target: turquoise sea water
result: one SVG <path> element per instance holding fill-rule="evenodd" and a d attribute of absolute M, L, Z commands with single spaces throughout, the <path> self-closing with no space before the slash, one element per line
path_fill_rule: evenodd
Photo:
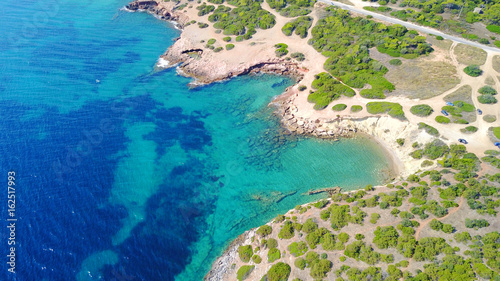
<path fill-rule="evenodd" d="M 268 75 L 245 77 L 190 90 L 186 85 L 190 80 L 176 75 L 174 70 L 154 71 L 153 67 L 157 59 L 180 33 L 169 24 L 146 14 L 119 11 L 128 2 L 120 0 L 92 1 L 6 1 L 0 13 L 0 108 L 0 162 L 1 174 L 13 169 L 17 175 L 17 274 L 8 273 L 6 262 L 0 261 L 0 280 L 201 280 L 211 264 L 229 242 L 244 231 L 262 224 L 297 205 L 318 198 L 300 195 L 310 189 L 338 186 L 348 189 L 381 182 L 388 167 L 388 161 L 376 145 L 364 138 L 337 142 L 284 136 L 267 103 L 293 82 L 287 78 Z M 2 222 L 1 243 L 6 240 L 6 204 L 0 203 Z M 0 256 L 8 255 L 7 245 L 2 245 Z"/>

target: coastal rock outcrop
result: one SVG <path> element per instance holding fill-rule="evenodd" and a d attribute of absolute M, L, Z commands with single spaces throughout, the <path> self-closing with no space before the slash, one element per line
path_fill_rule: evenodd
<path fill-rule="evenodd" d="M 129 11 L 146 11 L 154 15 L 160 19 L 170 21 L 174 21 L 178 23 L 181 27 L 190 20 L 186 15 L 185 15 L 175 10 L 175 6 L 176 6 L 174 2 L 169 2 L 149 0 L 137 0 L 128 4 L 126 7 Z"/>

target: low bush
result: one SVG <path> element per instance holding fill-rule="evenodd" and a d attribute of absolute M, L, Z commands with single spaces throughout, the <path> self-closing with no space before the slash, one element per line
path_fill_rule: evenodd
<path fill-rule="evenodd" d="M 353 113 L 361 111 L 363 108 L 362 106 L 358 105 L 353 105 L 350 110 L 352 111 L 350 112 L 354 112 Z"/>
<path fill-rule="evenodd" d="M 274 248 L 270 249 L 267 256 L 268 256 L 268 262 L 271 263 L 281 258 L 281 256 L 280 252 L 277 248 Z"/>
<path fill-rule="evenodd" d="M 450 119 L 444 116 L 436 116 L 435 121 L 442 124 L 446 124 L 450 123 Z"/>
<path fill-rule="evenodd" d="M 303 91 L 307 89 L 307 86 L 303 85 L 300 85 L 298 88 L 299 91 Z"/>
<path fill-rule="evenodd" d="M 366 104 L 367 110 L 370 114 L 375 114 L 386 113 L 390 115 L 392 117 L 399 119 L 406 119 L 401 105 L 399 103 L 383 102 L 370 102 Z"/>
<path fill-rule="evenodd" d="M 214 52 L 219 52 L 223 50 L 225 48 L 221 47 L 218 47 L 214 49 Z"/>
<path fill-rule="evenodd" d="M 332 109 L 332 110 L 337 111 L 342 111 L 346 109 L 347 107 L 347 105 L 345 104 L 337 104 L 333 106 Z"/>
<path fill-rule="evenodd" d="M 474 133 L 478 131 L 478 128 L 474 126 L 468 126 L 459 130 L 463 133 L 470 134 Z"/>
<path fill-rule="evenodd" d="M 433 136 L 437 136 L 439 135 L 439 131 L 435 128 L 425 123 L 421 122 L 419 124 L 418 122 L 419 129 L 424 129 L 428 134 Z"/>
<path fill-rule="evenodd" d="M 225 48 L 227 49 L 225 50 L 231 50 L 236 46 L 233 44 L 226 44 Z"/>
<path fill-rule="evenodd" d="M 484 86 L 482 87 L 477 91 L 481 94 L 485 94 L 496 95 L 497 93 L 497 92 L 493 87 L 486 85 L 488 86 Z"/>
<path fill-rule="evenodd" d="M 263 279 L 265 280 L 270 281 L 281 281 L 288 280 L 291 271 L 291 267 L 287 264 L 282 262 L 278 262 L 271 267 L 266 275 L 267 279 Z"/>
<path fill-rule="evenodd" d="M 497 99 L 492 95 L 488 94 L 483 94 L 478 97 L 478 101 L 483 104 L 495 104 L 497 103 Z"/>
<path fill-rule="evenodd" d="M 488 31 L 493 32 L 499 34 L 500 34 L 500 26 L 494 25 L 487 25 L 486 27 Z"/>
<path fill-rule="evenodd" d="M 402 64 L 402 61 L 399 59 L 391 59 L 389 62 L 390 65 L 398 66 Z"/>
<path fill-rule="evenodd" d="M 232 41 L 231 40 L 231 37 L 229 36 L 227 36 L 223 38 L 223 41 L 228 42 Z"/>
<path fill-rule="evenodd" d="M 477 77 L 481 75 L 482 74 L 482 70 L 480 69 L 478 65 L 470 65 L 465 68 L 464 67 L 464 72 L 468 75 L 473 77 Z"/>
<path fill-rule="evenodd" d="M 249 262 L 251 258 L 253 255 L 253 250 L 251 245 L 247 245 L 245 246 L 239 246 L 238 251 L 239 256 L 242 261 L 245 262 Z"/>
<path fill-rule="evenodd" d="M 255 266 L 253 265 L 243 265 L 245 266 L 240 267 L 238 271 L 237 272 L 237 279 L 240 281 L 245 280 L 251 273 L 254 270 Z"/>
<path fill-rule="evenodd" d="M 292 58 L 296 59 L 298 61 L 304 61 L 305 59 L 305 57 L 303 53 L 297 52 L 293 52 L 295 53 L 291 53 L 290 56 Z"/>
<path fill-rule="evenodd" d="M 433 108 L 430 106 L 426 104 L 419 104 L 421 105 L 416 105 L 411 107 L 410 110 L 411 113 L 417 116 L 424 117 L 431 115 L 433 112 Z"/>

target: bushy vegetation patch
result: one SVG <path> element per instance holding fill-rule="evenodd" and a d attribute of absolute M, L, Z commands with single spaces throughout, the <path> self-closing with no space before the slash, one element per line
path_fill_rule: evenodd
<path fill-rule="evenodd" d="M 291 271 L 291 267 L 287 264 L 282 262 L 278 262 L 271 267 L 266 275 L 266 279 L 263 280 L 272 281 L 287 281 Z"/>
<path fill-rule="evenodd" d="M 492 95 L 488 94 L 484 94 L 479 96 L 478 97 L 478 101 L 483 104 L 495 104 L 497 103 L 497 99 Z"/>
<path fill-rule="evenodd" d="M 227 49 L 225 50 L 231 50 L 236 46 L 233 44 L 226 44 L 225 48 Z"/>
<path fill-rule="evenodd" d="M 496 95 L 497 93 L 497 91 L 492 87 L 487 85 L 482 87 L 481 87 L 478 92 L 481 94 L 485 94 Z"/>
<path fill-rule="evenodd" d="M 243 265 L 242 268 L 241 266 L 237 272 L 237 279 L 240 281 L 245 280 L 251 273 L 254 270 L 255 266 L 253 265 Z"/>
<path fill-rule="evenodd" d="M 251 257 L 253 256 L 253 250 L 251 245 L 247 245 L 245 246 L 239 246 L 238 251 L 239 256 L 242 261 L 245 262 L 249 262 Z"/>
<path fill-rule="evenodd" d="M 464 67 L 464 72 L 468 75 L 473 77 L 477 77 L 481 75 L 482 74 L 482 70 L 476 65 L 470 65 L 465 68 Z"/>
<path fill-rule="evenodd" d="M 367 110 L 370 114 L 377 114 L 386 113 L 390 115 L 390 116 L 401 120 L 406 119 L 401 105 L 399 103 L 383 102 L 370 102 L 366 104 Z"/>
<path fill-rule="evenodd" d="M 243 36 L 244 39 L 250 39 L 252 35 L 256 33 L 256 29 L 267 29 L 273 27 L 275 24 L 275 17 L 266 10 L 262 9 L 258 0 L 231 0 L 227 3 L 238 7 L 233 9 L 223 5 L 219 5 L 207 19 L 214 24 L 214 28 L 223 30 L 223 34 L 228 35 L 232 35 Z"/>
<path fill-rule="evenodd" d="M 442 116 L 436 116 L 435 121 L 442 124 L 446 124 L 450 123 L 450 119 L 448 117 Z"/>
<path fill-rule="evenodd" d="M 293 17 L 306 15 L 310 13 L 312 8 L 316 2 L 316 0 L 266 0 L 271 8 L 279 12 L 282 16 L 289 17 Z"/>
<path fill-rule="evenodd" d="M 354 112 L 353 113 L 361 111 L 363 108 L 361 105 L 353 105 L 350 110 L 352 111 L 350 112 Z"/>
<path fill-rule="evenodd" d="M 399 59 L 391 59 L 389 62 L 389 64 L 394 66 L 398 66 L 402 64 L 402 61 Z"/>
<path fill-rule="evenodd" d="M 296 35 L 300 36 L 300 38 L 306 38 L 308 34 L 308 31 L 312 24 L 313 18 L 309 16 L 301 16 L 294 20 L 287 23 L 282 27 L 282 31 L 285 35 L 289 36 L 293 35 L 294 30 Z"/>
<path fill-rule="evenodd" d="M 401 25 L 386 25 L 360 17 L 353 17 L 347 11 L 333 7 L 326 8 L 328 15 L 317 23 L 311 31 L 312 37 L 309 42 L 318 51 L 328 57 L 324 67 L 328 72 L 350 87 L 361 88 L 366 84 L 371 84 L 371 89 L 362 90 L 361 95 L 368 98 L 385 98 L 385 93 L 394 90 L 394 85 L 382 76 L 389 70 L 379 62 L 370 58 L 369 53 L 369 48 L 376 47 L 382 52 L 398 56 L 403 54 L 417 56 L 431 52 L 432 48 L 425 41 L 425 37 L 419 36 L 417 32 L 409 31 Z"/>
<path fill-rule="evenodd" d="M 416 105 L 411 107 L 410 110 L 411 113 L 417 116 L 424 117 L 431 115 L 433 112 L 434 111 L 432 107 L 426 104 L 419 104 L 421 105 Z"/>
<path fill-rule="evenodd" d="M 470 134 L 477 132 L 478 128 L 474 126 L 468 126 L 459 130 L 463 133 Z"/>
<path fill-rule="evenodd" d="M 425 123 L 421 122 L 418 124 L 419 129 L 423 129 L 429 134 L 433 136 L 437 136 L 439 135 L 439 131 L 435 128 Z"/>
<path fill-rule="evenodd" d="M 330 74 L 324 72 L 316 75 L 314 80 L 312 84 L 312 88 L 316 90 L 310 93 L 308 97 L 308 101 L 315 104 L 314 108 L 318 110 L 326 108 L 332 101 L 338 99 L 342 95 L 349 97 L 355 96 L 354 90 L 342 84 L 337 80 L 333 78 Z"/>
<path fill-rule="evenodd" d="M 345 104 L 337 104 L 333 106 L 332 109 L 332 110 L 337 111 L 342 111 L 346 109 L 347 107 L 347 105 Z"/>

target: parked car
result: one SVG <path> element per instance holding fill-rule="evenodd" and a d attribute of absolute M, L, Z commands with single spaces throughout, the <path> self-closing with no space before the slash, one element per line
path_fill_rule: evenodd
<path fill-rule="evenodd" d="M 495 142 L 494 145 L 500 148 L 500 142 Z"/>
<path fill-rule="evenodd" d="M 460 139 L 458 140 L 460 143 L 467 144 L 469 143 L 464 139 Z"/>
<path fill-rule="evenodd" d="M 441 111 L 441 112 L 443 115 L 448 116 L 449 114 L 444 110 Z"/>
<path fill-rule="evenodd" d="M 478 109 L 477 110 L 478 115 L 482 115 L 482 110 Z"/>
<path fill-rule="evenodd" d="M 451 102 L 446 102 L 446 105 L 450 106 L 454 106 L 455 105 Z"/>

